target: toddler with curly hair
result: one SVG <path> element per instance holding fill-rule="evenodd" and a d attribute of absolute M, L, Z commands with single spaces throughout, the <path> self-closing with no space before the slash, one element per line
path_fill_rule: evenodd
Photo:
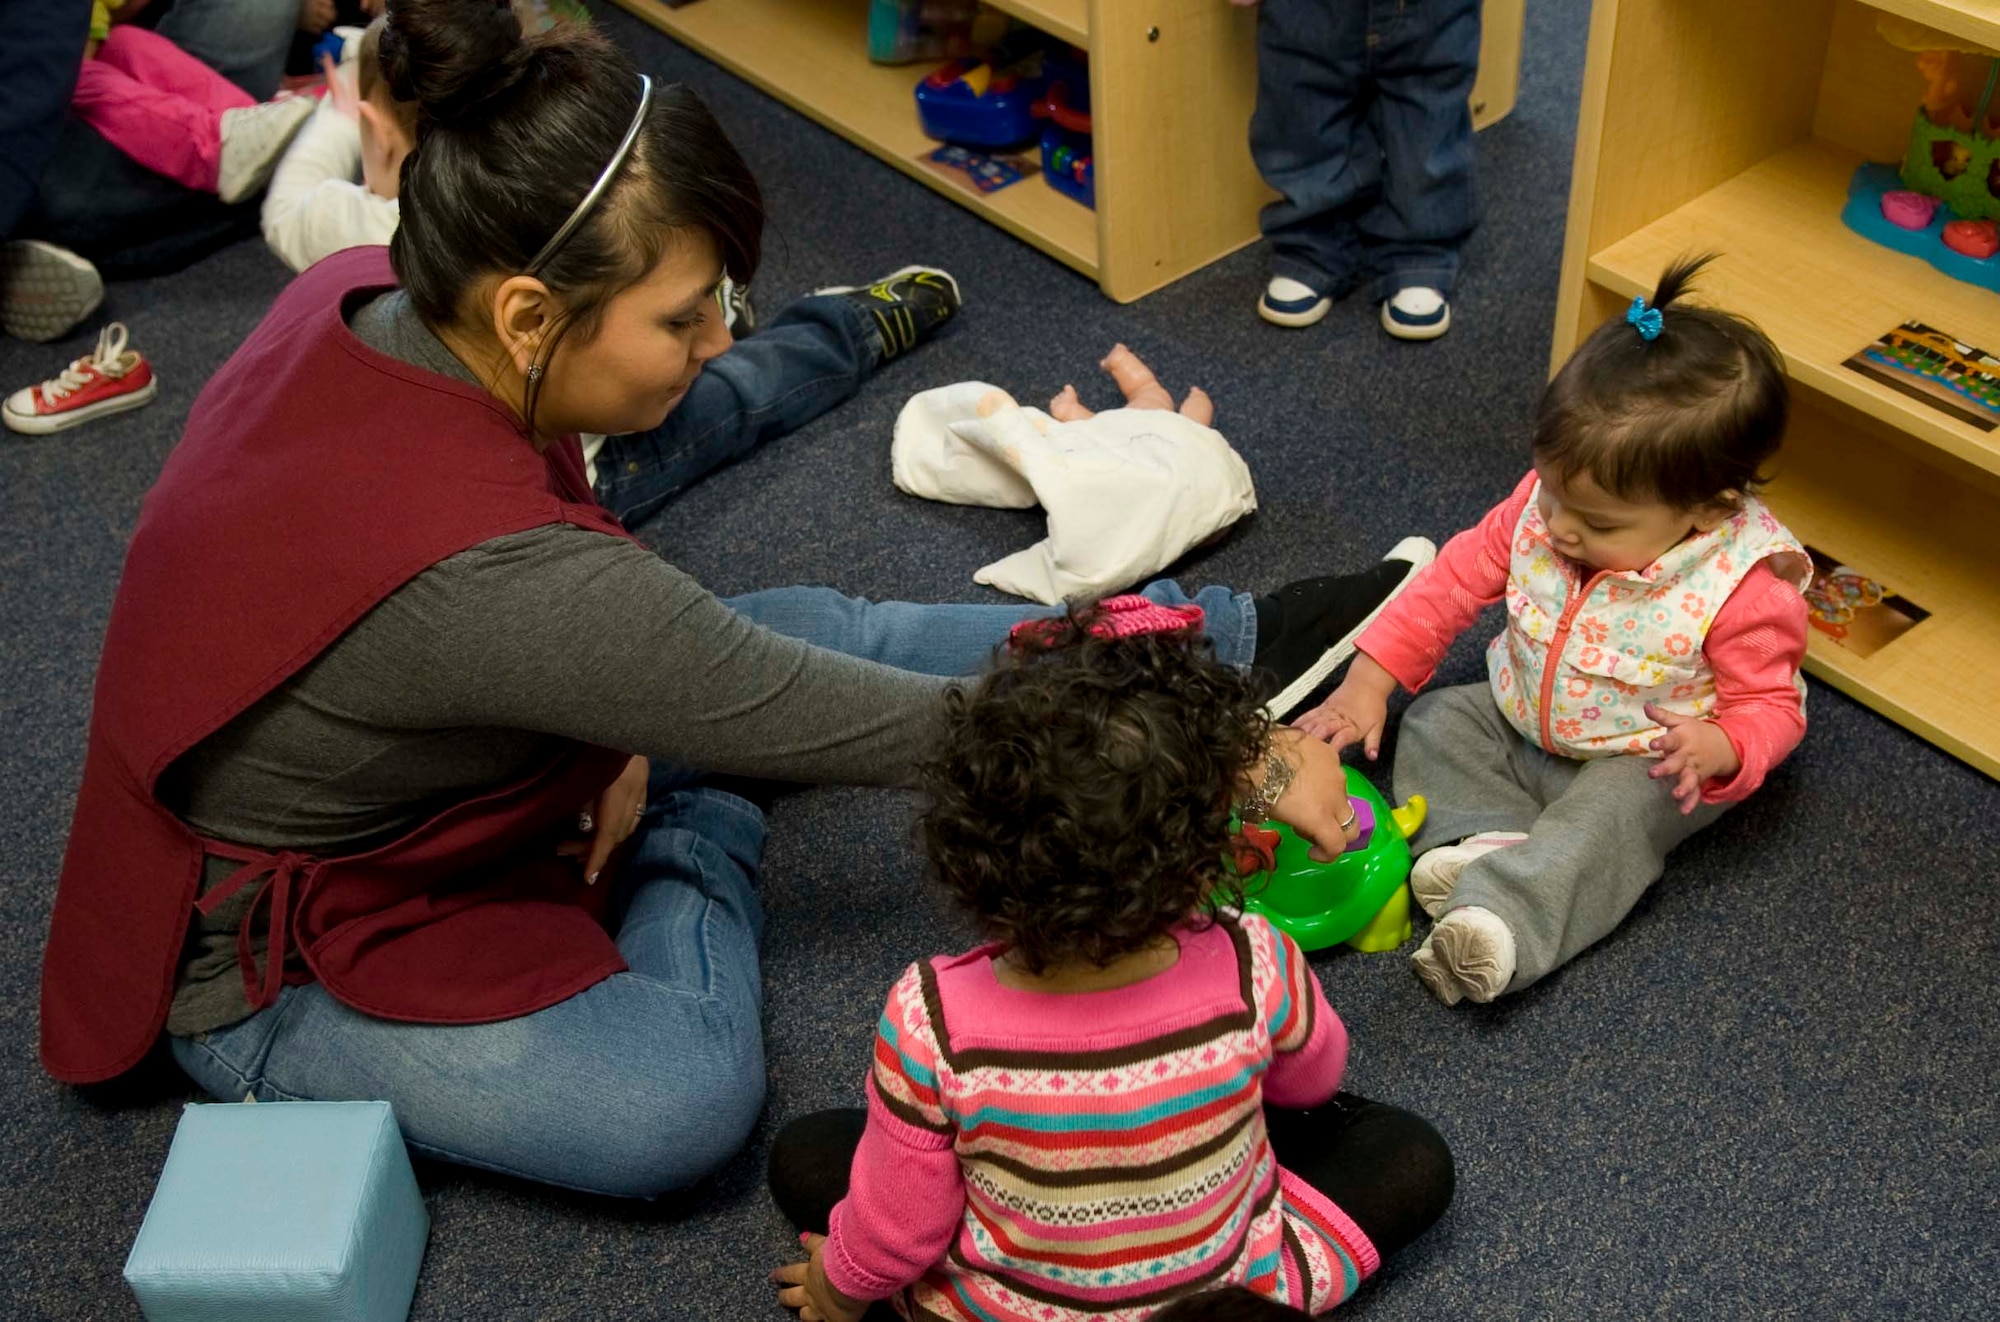
<path fill-rule="evenodd" d="M 1143 1319 L 1181 1299 L 1230 1286 L 1319 1313 L 1331 1308 L 1442 1214 L 1454 1188 L 1451 1155 L 1432 1127 L 1412 1114 L 1340 1091 L 1348 1036 L 1293 939 L 1241 909 L 1231 857 L 1233 803 L 1250 790 L 1274 737 L 1251 680 L 1212 658 L 1194 620 L 1129 597 L 1022 627 L 996 670 L 950 700 L 940 752 L 926 769 L 925 847 L 940 881 L 978 919 L 991 944 L 914 963 L 892 989 L 877 1030 L 865 1110 L 819 1112 L 792 1122 L 776 1139 L 769 1162 L 773 1198 L 804 1234 L 810 1260 L 779 1269 L 780 1299 L 807 1320 L 851 1321 L 885 1300 L 903 1317 L 962 1320 Z"/>

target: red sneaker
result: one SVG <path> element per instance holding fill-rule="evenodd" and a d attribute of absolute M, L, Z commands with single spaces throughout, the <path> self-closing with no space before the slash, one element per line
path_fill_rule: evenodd
<path fill-rule="evenodd" d="M 94 354 L 74 361 L 59 376 L 11 394 L 0 407 L 0 420 L 12 431 L 33 434 L 51 433 L 107 415 L 142 407 L 157 395 L 157 382 L 148 362 L 137 351 L 127 349 L 127 329 L 122 323 L 112 323 L 102 331 Z"/>

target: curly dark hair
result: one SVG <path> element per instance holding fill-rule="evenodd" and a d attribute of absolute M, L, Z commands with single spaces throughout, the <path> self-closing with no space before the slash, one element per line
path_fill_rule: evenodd
<path fill-rule="evenodd" d="M 1235 873 L 1226 861 L 1233 799 L 1244 777 L 1264 754 L 1271 733 L 1254 680 L 1214 658 L 1210 643 L 1192 630 L 1117 638 L 1092 636 L 1097 607 L 1084 605 L 1020 638 L 976 687 L 949 695 L 941 751 L 922 768 L 930 803 L 920 828 L 930 860 L 944 886 L 1030 974 L 1078 963 L 1102 967 L 1141 949 L 1213 904 L 1240 901 Z"/>

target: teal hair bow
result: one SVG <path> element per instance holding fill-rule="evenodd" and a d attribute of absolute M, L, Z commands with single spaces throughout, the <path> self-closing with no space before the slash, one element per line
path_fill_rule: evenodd
<path fill-rule="evenodd" d="M 1660 310 L 1647 308 L 1644 297 L 1635 297 L 1624 319 L 1637 330 L 1642 339 L 1649 342 L 1655 339 L 1661 334 L 1663 327 L 1663 316 Z"/>

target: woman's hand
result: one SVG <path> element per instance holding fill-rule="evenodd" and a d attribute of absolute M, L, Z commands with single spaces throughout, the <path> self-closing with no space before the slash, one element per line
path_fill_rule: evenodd
<path fill-rule="evenodd" d="M 851 1300 L 835 1289 L 827 1279 L 823 1265 L 823 1250 L 826 1239 L 824 1235 L 809 1234 L 801 1238 L 810 1256 L 806 1262 L 788 1264 L 773 1271 L 771 1280 L 780 1286 L 778 1301 L 785 1307 L 798 1310 L 800 1322 L 859 1322 L 867 1307 L 866 1301 Z"/>
<path fill-rule="evenodd" d="M 1293 780 L 1270 808 L 1270 817 L 1286 825 L 1313 847 L 1309 856 L 1322 863 L 1337 856 L 1360 835 L 1357 815 L 1348 798 L 1346 771 L 1336 750 L 1296 729 L 1286 727 L 1273 731 L 1270 750 L 1293 768 Z M 1251 776 L 1254 784 L 1261 785 L 1266 770 L 1262 763 Z"/>
<path fill-rule="evenodd" d="M 1315 740 L 1326 741 L 1335 753 L 1358 740 L 1371 761 L 1377 758 L 1386 721 L 1388 700 L 1398 683 L 1390 673 L 1366 653 L 1358 653 L 1341 685 L 1319 706 L 1294 719 L 1293 725 Z"/>
<path fill-rule="evenodd" d="M 1170 394 L 1158 381 L 1152 371 L 1123 344 L 1118 344 L 1099 364 L 1113 378 L 1125 399 L 1126 407 L 1172 411 L 1175 407 Z M 1059 421 L 1081 421 L 1094 416 L 1093 411 L 1083 405 L 1073 385 L 1067 385 L 1052 400 L 1048 412 Z M 1193 387 L 1177 411 L 1203 426 L 1213 425 L 1214 409 L 1212 401 L 1199 387 Z"/>
<path fill-rule="evenodd" d="M 1672 791 L 1683 815 L 1691 814 L 1701 802 L 1701 786 L 1712 778 L 1734 776 L 1741 768 L 1741 761 L 1726 733 L 1710 720 L 1678 714 L 1648 702 L 1643 709 L 1647 716 L 1664 727 L 1667 732 L 1651 741 L 1650 747 L 1665 756 L 1648 774 L 1653 779 L 1675 779 Z"/>
<path fill-rule="evenodd" d="M 578 827 L 581 838 L 558 845 L 557 853 L 570 857 L 584 857 L 585 883 L 594 885 L 613 851 L 634 832 L 644 814 L 649 768 L 646 758 L 634 756 L 616 780 L 603 791 L 594 802 L 585 804 L 579 814 Z"/>

